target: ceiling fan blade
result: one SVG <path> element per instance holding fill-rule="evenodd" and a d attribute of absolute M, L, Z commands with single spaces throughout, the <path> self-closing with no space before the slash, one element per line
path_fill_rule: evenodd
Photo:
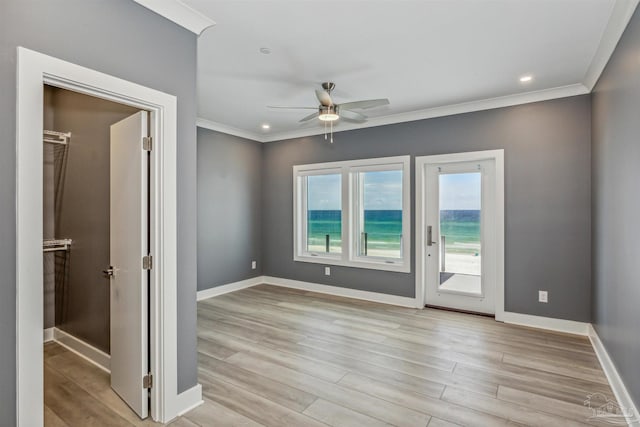
<path fill-rule="evenodd" d="M 364 115 L 357 112 L 351 111 L 349 110 L 339 109 L 338 112 L 340 118 L 345 120 L 354 122 L 358 123 L 362 123 L 366 122 L 367 117 Z"/>
<path fill-rule="evenodd" d="M 301 122 L 306 122 L 318 117 L 319 113 L 317 112 L 315 112 L 305 117 L 298 121 Z"/>
<path fill-rule="evenodd" d="M 332 106 L 333 104 L 331 97 L 327 91 L 318 89 L 315 91 L 317 98 L 323 106 Z"/>
<path fill-rule="evenodd" d="M 298 107 L 280 106 L 267 106 L 267 108 L 274 109 L 305 109 L 316 110 L 319 108 L 317 107 Z"/>
<path fill-rule="evenodd" d="M 389 104 L 389 100 L 385 98 L 383 99 L 375 99 L 359 101 L 343 103 L 344 104 L 339 104 L 339 107 L 345 109 L 367 109 L 387 105 Z"/>

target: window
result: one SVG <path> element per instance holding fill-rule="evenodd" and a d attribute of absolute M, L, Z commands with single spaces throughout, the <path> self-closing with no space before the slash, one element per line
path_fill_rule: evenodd
<path fill-rule="evenodd" d="M 294 166 L 294 260 L 301 261 L 403 272 L 410 272 L 410 217 L 409 156 L 395 157 Z"/>

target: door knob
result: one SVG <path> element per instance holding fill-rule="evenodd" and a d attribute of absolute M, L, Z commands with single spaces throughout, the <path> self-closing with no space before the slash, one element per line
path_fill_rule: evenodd
<path fill-rule="evenodd" d="M 114 276 L 114 271 L 115 271 L 113 266 L 109 266 L 108 269 L 104 270 L 103 271 L 103 272 L 106 276 L 110 278 Z"/>

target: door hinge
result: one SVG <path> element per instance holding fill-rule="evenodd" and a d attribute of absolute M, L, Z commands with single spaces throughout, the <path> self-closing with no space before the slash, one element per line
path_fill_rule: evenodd
<path fill-rule="evenodd" d="M 152 149 L 152 137 L 143 137 L 142 142 L 143 150 L 146 151 L 151 151 Z"/>
<path fill-rule="evenodd" d="M 151 270 L 153 262 L 152 257 L 151 255 L 147 255 L 142 258 L 142 265 L 144 270 Z"/>
<path fill-rule="evenodd" d="M 149 373 L 143 377 L 143 389 L 148 389 L 153 387 L 153 377 L 151 373 Z"/>

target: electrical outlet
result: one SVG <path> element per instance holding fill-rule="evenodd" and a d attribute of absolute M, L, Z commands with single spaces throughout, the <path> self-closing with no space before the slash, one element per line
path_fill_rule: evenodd
<path fill-rule="evenodd" d="M 330 276 L 331 273 L 330 268 L 331 267 L 325 267 L 324 271 L 325 275 Z"/>
<path fill-rule="evenodd" d="M 539 302 L 544 303 L 548 303 L 548 292 L 546 291 L 539 291 Z"/>
<path fill-rule="evenodd" d="M 252 269 L 256 269 L 257 267 L 257 263 L 256 261 L 252 261 L 251 263 L 251 267 Z"/>

